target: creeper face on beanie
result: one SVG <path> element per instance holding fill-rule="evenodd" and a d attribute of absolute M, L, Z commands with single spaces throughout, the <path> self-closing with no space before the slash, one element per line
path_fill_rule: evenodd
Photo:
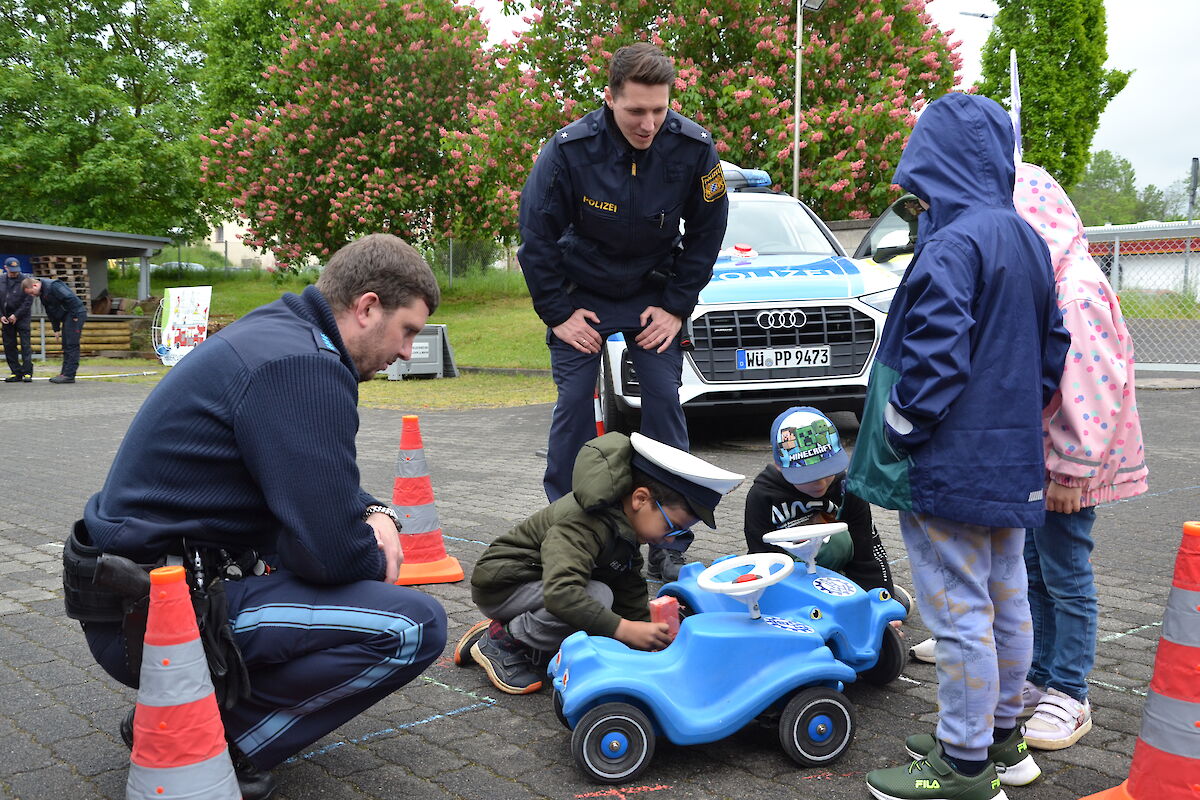
<path fill-rule="evenodd" d="M 841 443 L 837 429 L 823 413 L 812 407 L 793 407 L 779 415 L 772 424 L 771 435 L 772 455 L 785 480 L 793 484 L 806 484 L 843 472 L 848 468 L 849 458 Z"/>

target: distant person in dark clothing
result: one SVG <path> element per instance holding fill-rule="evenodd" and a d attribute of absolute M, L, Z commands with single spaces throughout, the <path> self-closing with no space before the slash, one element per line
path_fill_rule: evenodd
<path fill-rule="evenodd" d="M 30 337 L 30 314 L 33 299 L 22 291 L 23 277 L 18 259 L 10 257 L 5 260 L 5 271 L 0 299 L 0 317 L 5 355 L 11 374 L 4 383 L 32 382 L 32 353 Z"/>
<path fill-rule="evenodd" d="M 26 296 L 40 297 L 47 317 L 51 322 L 52 329 L 57 332 L 62 328 L 63 367 L 60 374 L 49 379 L 51 383 L 74 383 L 79 363 L 81 333 L 87 318 L 86 307 L 76 294 L 61 280 L 27 277 L 21 283 Z"/>

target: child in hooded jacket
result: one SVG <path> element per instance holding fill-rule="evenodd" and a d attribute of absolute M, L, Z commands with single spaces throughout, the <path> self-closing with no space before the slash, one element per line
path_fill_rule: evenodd
<path fill-rule="evenodd" d="M 1119 299 L 1089 252 L 1083 225 L 1068 195 L 1043 168 L 1030 164 L 1018 164 L 1014 200 L 1019 214 L 1042 236 L 1050 250 L 1058 303 L 1072 340 L 1059 389 L 1043 420 L 1047 480 L 1045 524 L 1027 530 L 1024 553 L 1028 574 L 1028 594 L 1033 620 L 1033 657 L 1025 692 L 1026 711 L 1034 710 L 1024 733 L 1029 747 L 1051 750 L 1069 747 L 1092 728 L 1087 679 L 1094 661 L 1098 611 L 1090 555 L 1093 548 L 1092 530 L 1097 505 L 1136 496 L 1147 491 L 1147 470 L 1135 394 L 1133 342 L 1122 314 Z"/>

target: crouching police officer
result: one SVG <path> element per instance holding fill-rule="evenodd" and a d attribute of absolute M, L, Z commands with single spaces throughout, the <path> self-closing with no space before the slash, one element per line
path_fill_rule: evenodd
<path fill-rule="evenodd" d="M 264 798 L 275 788 L 268 770 L 416 678 L 442 651 L 446 637 L 446 614 L 438 602 L 421 592 L 394 585 L 402 558 L 395 513 L 360 488 L 355 445 L 358 385 L 396 359 L 409 359 L 413 340 L 439 302 L 438 283 L 419 253 L 395 237 L 376 233 L 345 246 L 331 258 L 316 285 L 262 307 L 214 335 L 172 369 L 145 401 L 126 434 L 102 490 L 90 499 L 66 549 L 64 578 L 69 615 L 82 620 L 91 653 L 111 676 L 132 688 L 138 685 L 137 659 L 129 656 L 141 646 L 137 569 L 129 580 L 92 581 L 105 572 L 101 551 L 145 566 L 178 558 L 188 569 L 234 765 L 245 799 Z M 128 719 L 122 732 L 128 743 L 133 735 Z"/>
<path fill-rule="evenodd" d="M 612 57 L 603 106 L 557 132 L 544 146 L 523 189 L 520 206 L 521 247 L 518 256 L 537 313 L 546 324 L 553 376 L 559 392 L 550 430 L 544 488 L 550 502 L 570 492 L 573 463 L 582 445 L 595 436 L 593 398 L 603 342 L 614 333 L 623 332 L 641 386 L 641 433 L 686 451 L 689 437 L 679 399 L 682 359 L 680 332 L 710 277 L 726 226 L 728 206 L 721 166 L 709 131 L 668 108 L 675 71 L 672 61 L 653 45 L 640 43 L 620 48 Z M 650 548 L 650 574 L 673 580 L 683 559 L 678 551 Z"/>

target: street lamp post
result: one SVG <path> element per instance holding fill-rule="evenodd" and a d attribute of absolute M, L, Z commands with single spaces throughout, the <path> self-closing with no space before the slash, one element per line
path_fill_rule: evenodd
<path fill-rule="evenodd" d="M 797 20 L 795 42 L 794 96 L 793 168 L 793 196 L 799 200 L 799 154 L 800 134 L 802 45 L 803 13 L 805 9 L 819 11 L 827 0 L 797 0 L 796 12 Z"/>

